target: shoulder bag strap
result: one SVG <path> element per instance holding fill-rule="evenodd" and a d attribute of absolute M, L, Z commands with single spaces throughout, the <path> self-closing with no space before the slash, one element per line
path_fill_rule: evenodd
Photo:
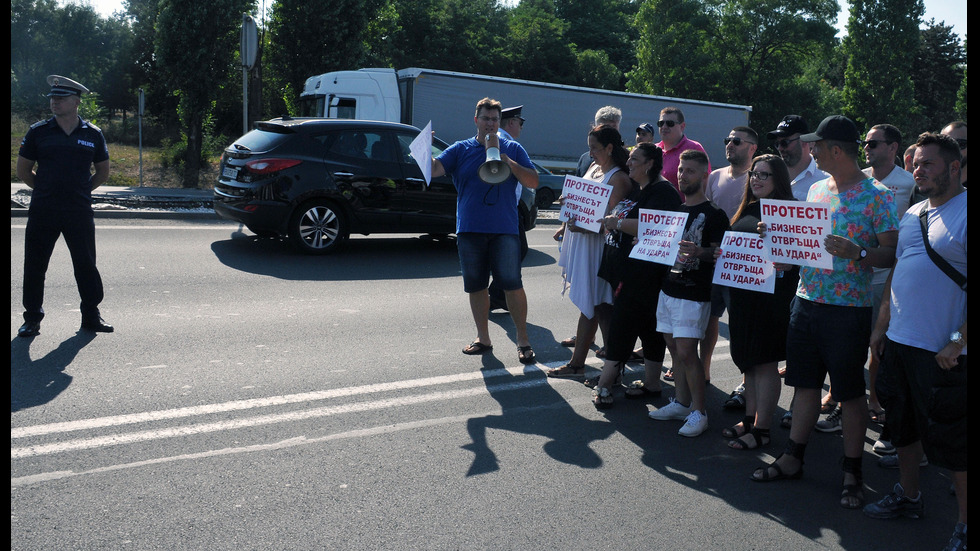
<path fill-rule="evenodd" d="M 929 256 L 938 267 L 947 275 L 965 292 L 967 291 L 967 278 L 955 269 L 940 255 L 931 247 L 928 237 L 928 210 L 924 206 L 920 213 L 919 218 L 925 248 Z"/>

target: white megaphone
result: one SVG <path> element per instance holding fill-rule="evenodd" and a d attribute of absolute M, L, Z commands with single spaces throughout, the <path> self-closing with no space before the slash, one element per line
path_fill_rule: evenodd
<path fill-rule="evenodd" d="M 486 152 L 486 160 L 480 167 L 478 171 L 479 178 L 486 183 L 493 185 L 501 183 L 508 179 L 511 175 L 511 171 L 507 163 L 501 160 L 499 148 L 491 146 L 489 140 L 492 135 L 487 135 L 486 141 L 487 145 Z M 496 139 L 495 142 L 500 143 Z"/>

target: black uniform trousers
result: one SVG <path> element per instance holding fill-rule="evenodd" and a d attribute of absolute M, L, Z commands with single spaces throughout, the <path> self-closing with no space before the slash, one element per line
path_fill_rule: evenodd
<path fill-rule="evenodd" d="M 104 297 L 103 283 L 96 265 L 95 225 L 92 212 L 46 211 L 44 212 L 30 212 L 26 229 L 23 293 L 24 318 L 26 322 L 40 322 L 44 316 L 43 305 L 45 276 L 54 247 L 59 237 L 63 235 L 73 263 L 74 274 L 81 300 L 80 308 L 83 320 L 98 320 L 100 315 L 98 307 Z"/>

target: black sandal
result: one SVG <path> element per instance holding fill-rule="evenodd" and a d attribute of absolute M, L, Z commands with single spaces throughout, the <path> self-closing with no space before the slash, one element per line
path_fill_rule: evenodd
<path fill-rule="evenodd" d="M 584 385 L 589 388 L 595 389 L 598 385 L 599 380 L 601 376 L 601 372 L 600 375 L 592 377 L 586 378 L 583 382 Z M 623 375 L 626 367 L 625 362 L 620 362 L 619 367 L 619 372 L 613 384 L 616 385 L 621 385 L 623 380 Z"/>
<path fill-rule="evenodd" d="M 765 467 L 757 469 L 750 476 L 751 480 L 758 482 L 770 482 L 778 480 L 797 480 L 802 478 L 804 461 L 803 458 L 805 452 L 806 444 L 799 444 L 790 439 L 787 443 L 786 451 L 782 454 L 774 461 Z M 784 473 L 782 469 L 777 462 L 784 455 L 789 455 L 800 462 L 799 468 L 795 472 L 788 474 Z M 774 471 L 772 475 L 770 471 Z"/>
<path fill-rule="evenodd" d="M 754 427 L 747 433 L 738 438 L 729 441 L 728 446 L 733 449 L 740 450 L 754 450 L 764 447 L 770 443 L 770 434 L 769 429 L 761 429 Z M 751 437 L 751 442 L 744 439 L 748 437 Z"/>
<path fill-rule="evenodd" d="M 534 363 L 535 359 L 535 354 L 531 346 L 527 345 L 528 346 L 517 346 L 518 351 L 519 361 L 522 363 L 527 364 Z"/>
<path fill-rule="evenodd" d="M 740 423 L 733 426 L 722 429 L 722 436 L 731 439 L 739 438 L 749 433 L 753 429 L 754 417 L 752 416 L 744 416 L 742 421 Z"/>
<path fill-rule="evenodd" d="M 864 501 L 863 486 L 862 461 L 862 457 L 850 457 L 844 456 L 841 463 L 845 482 L 849 473 L 853 478 L 854 482 L 850 484 L 844 483 L 841 495 L 840 505 L 845 508 L 850 509 L 859 509 L 863 507 Z M 855 504 L 852 500 L 856 500 Z"/>

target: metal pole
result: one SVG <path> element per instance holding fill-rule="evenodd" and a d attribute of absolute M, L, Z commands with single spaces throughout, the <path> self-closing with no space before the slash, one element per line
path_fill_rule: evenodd
<path fill-rule="evenodd" d="M 142 133 L 142 121 L 144 109 L 144 91 L 140 87 L 138 97 L 138 123 L 139 145 L 139 186 L 143 188 L 143 156 Z"/>

